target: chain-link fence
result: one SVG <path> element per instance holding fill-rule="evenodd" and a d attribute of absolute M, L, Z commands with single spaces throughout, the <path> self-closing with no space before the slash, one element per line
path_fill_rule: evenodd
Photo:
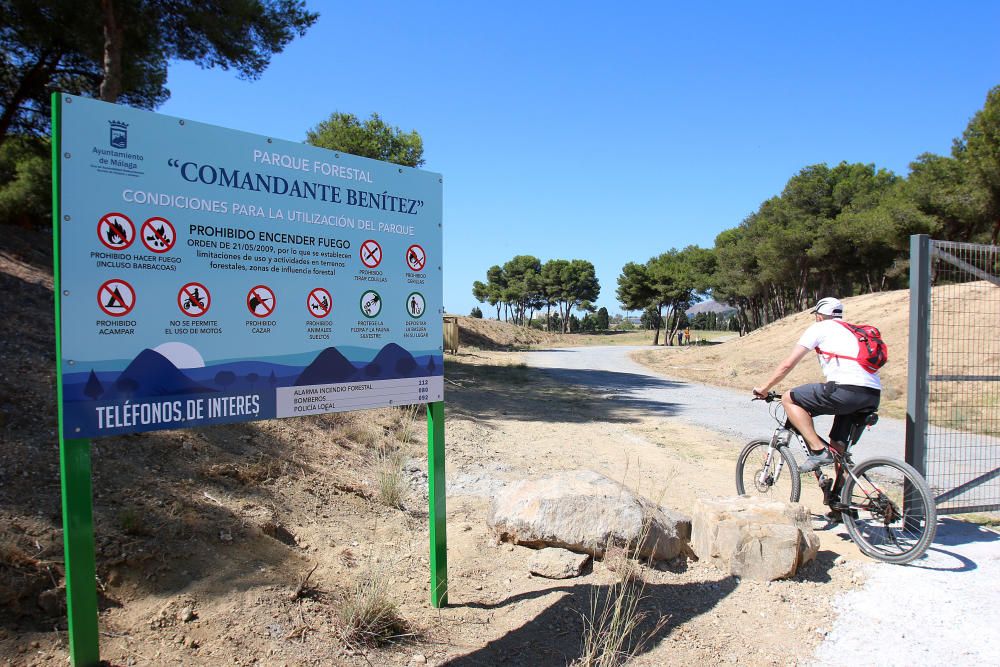
<path fill-rule="evenodd" d="M 910 386 L 908 426 L 915 433 L 907 438 L 907 459 L 922 472 L 935 493 L 940 513 L 1000 510 L 1000 247 L 930 240 L 925 237 L 914 237 L 911 258 Z"/>

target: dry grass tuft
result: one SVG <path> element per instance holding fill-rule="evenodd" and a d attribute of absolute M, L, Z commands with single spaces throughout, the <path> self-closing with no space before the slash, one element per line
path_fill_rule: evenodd
<path fill-rule="evenodd" d="M 398 605 L 391 597 L 391 581 L 385 568 L 374 567 L 357 579 L 357 582 L 347 594 L 338 612 L 342 637 L 343 641 L 350 646 L 377 646 L 407 636 L 408 625 L 401 617 Z"/>
<path fill-rule="evenodd" d="M 406 458 L 402 450 L 387 446 L 382 446 L 377 451 L 374 465 L 377 487 L 377 492 L 376 496 L 379 502 L 390 507 L 401 508 L 406 495 L 407 487 L 403 469 Z"/>
<path fill-rule="evenodd" d="M 609 543 L 605 550 L 605 564 L 619 576 L 603 593 L 598 589 L 592 594 L 589 611 L 583 617 L 583 634 L 581 656 L 572 664 L 576 667 L 615 667 L 624 664 L 640 652 L 648 641 L 659 632 L 669 619 L 665 616 L 657 619 L 650 629 L 640 630 L 649 614 L 641 610 L 646 583 L 642 576 L 641 565 L 631 558 L 630 549 Z M 647 521 L 637 543 L 643 545 L 648 535 L 651 524 Z"/>

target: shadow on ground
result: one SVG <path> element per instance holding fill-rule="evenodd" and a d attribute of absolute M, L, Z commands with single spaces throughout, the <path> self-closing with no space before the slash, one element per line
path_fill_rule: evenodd
<path fill-rule="evenodd" d="M 449 412 L 465 413 L 480 418 L 508 418 L 532 421 L 583 423 L 598 421 L 621 423 L 639 421 L 641 412 L 668 416 L 678 413 L 678 405 L 669 402 L 649 400 L 635 395 L 643 390 L 683 386 L 678 382 L 639 374 L 593 370 L 539 370 L 522 365 L 502 366 L 488 366 L 462 362 L 462 355 L 445 361 L 446 397 Z"/>
<path fill-rule="evenodd" d="M 516 595 L 496 603 L 468 603 L 466 607 L 489 610 L 523 602 L 538 597 L 562 593 L 558 600 L 523 625 L 477 650 L 444 663 L 450 667 L 468 667 L 503 664 L 509 665 L 569 664 L 583 656 L 582 633 L 584 616 L 592 616 L 591 607 L 596 604 L 599 609 L 617 589 L 608 585 L 577 584 Z M 678 627 L 693 618 L 710 611 L 736 588 L 738 580 L 732 576 L 719 581 L 696 584 L 647 584 L 638 608 L 643 617 L 634 637 L 632 649 L 639 654 L 650 650 L 667 637 Z"/>

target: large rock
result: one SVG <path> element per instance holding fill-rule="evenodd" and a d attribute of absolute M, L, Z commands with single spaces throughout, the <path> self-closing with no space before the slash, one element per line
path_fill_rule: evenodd
<path fill-rule="evenodd" d="M 586 470 L 557 473 L 534 479 L 515 482 L 501 491 L 494 500 L 488 521 L 499 539 L 533 547 L 555 546 L 600 557 L 609 545 L 636 549 L 639 556 L 656 560 L 670 559 L 688 551 L 687 543 L 690 537 L 690 519 L 678 512 L 663 508 L 635 494 L 622 485 L 598 473 Z"/>
<path fill-rule="evenodd" d="M 815 557 L 820 543 L 811 527 L 808 511 L 797 503 L 789 503 L 753 497 L 742 496 L 733 498 L 699 499 L 693 513 L 691 546 L 697 556 L 736 576 L 761 581 L 769 581 L 794 576 L 798 568 Z"/>

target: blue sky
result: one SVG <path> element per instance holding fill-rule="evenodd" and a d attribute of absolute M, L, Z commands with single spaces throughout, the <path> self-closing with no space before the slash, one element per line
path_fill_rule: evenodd
<path fill-rule="evenodd" d="M 161 113 L 295 141 L 336 110 L 366 118 L 376 111 L 390 124 L 422 134 L 427 169 L 444 174 L 444 303 L 447 311 L 466 315 L 475 304 L 470 285 L 490 268 L 518 254 L 593 261 L 602 287 L 598 305 L 620 313 L 614 291 L 623 264 L 693 244 L 710 248 L 719 232 L 737 225 L 800 169 L 815 163 L 863 162 L 906 175 L 909 162 L 922 152 L 945 154 L 1000 79 L 1000 2 L 693 3 L 494 3 L 312 2 L 308 5 L 322 16 L 304 38 L 293 41 L 256 82 L 241 81 L 231 72 L 202 70 L 183 62 L 170 67 L 168 85 L 173 95 Z"/>

